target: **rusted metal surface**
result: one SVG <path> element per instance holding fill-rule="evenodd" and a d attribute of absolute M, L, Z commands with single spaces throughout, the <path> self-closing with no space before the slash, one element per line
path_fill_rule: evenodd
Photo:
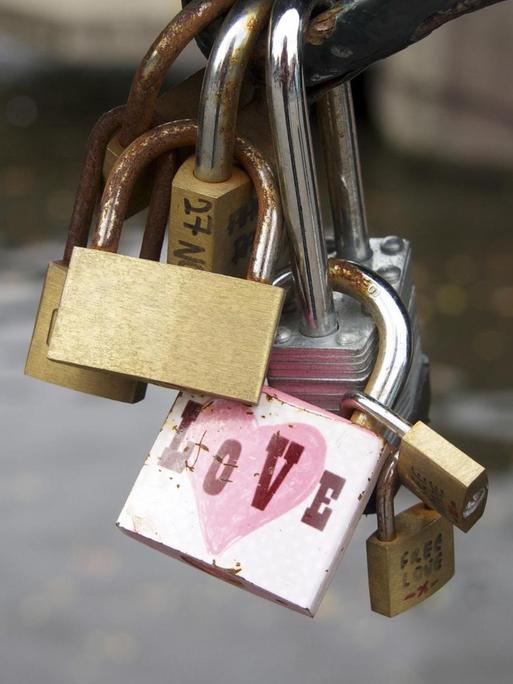
<path fill-rule="evenodd" d="M 373 63 L 399 51 L 420 40 L 445 23 L 466 14 L 497 3 L 501 0 L 373 0 L 354 0 L 342 3 L 327 2 L 330 7 L 313 18 L 307 30 L 304 56 L 305 60 L 305 75 L 307 86 L 316 91 L 331 87 L 358 74 Z M 198 43 L 204 54 L 208 53 L 219 25 L 215 21 L 198 39 Z M 265 41 L 261 40 L 255 52 L 255 62 L 263 65 L 266 51 Z M 182 0 L 186 6 L 189 0 Z"/>
<path fill-rule="evenodd" d="M 62 261 L 68 266 L 74 246 L 86 247 L 96 203 L 99 198 L 102 184 L 102 172 L 105 152 L 109 142 L 122 123 L 125 110 L 123 105 L 105 113 L 98 119 L 89 136 L 85 158 L 78 183 L 78 187 L 70 220 L 65 248 Z M 155 260 L 159 260 L 167 222 L 169 208 L 171 183 L 176 169 L 176 154 L 166 156 L 159 164 L 149 209 L 140 257 Z"/>
<path fill-rule="evenodd" d="M 91 132 L 88 140 L 86 154 L 78 184 L 78 188 L 75 198 L 63 258 L 64 264 L 68 266 L 72 251 L 75 246 L 83 247 L 87 245 L 89 231 L 95 208 L 96 201 L 101 188 L 103 163 L 105 151 L 110 140 L 116 130 L 121 124 L 125 107 L 118 107 L 103 114 L 98 120 Z"/>
<path fill-rule="evenodd" d="M 188 119 L 161 125 L 145 133 L 135 140 L 118 159 L 107 181 L 102 198 L 99 221 L 93 239 L 93 248 L 111 252 L 117 251 L 122 225 L 131 191 L 139 174 L 149 163 L 163 154 L 182 147 L 194 146 L 197 138 L 197 121 Z M 255 186 L 258 202 L 257 228 L 248 271 L 248 278 L 255 281 L 270 282 L 273 268 L 280 244 L 282 220 L 278 190 L 271 167 L 256 148 L 248 141 L 238 136 L 235 140 L 235 157 L 245 169 Z"/>
<path fill-rule="evenodd" d="M 158 162 L 158 166 L 155 175 L 140 253 L 140 258 L 159 261 L 168 221 L 171 195 L 171 187 L 173 179 L 178 167 L 178 156 L 175 151 L 162 157 Z"/>
<path fill-rule="evenodd" d="M 127 102 L 120 141 L 123 146 L 130 144 L 136 137 L 150 128 L 158 95 L 169 68 L 188 43 L 217 17 L 227 11 L 235 0 L 192 0 L 163 30 L 156 39 L 144 57 L 134 77 Z"/>

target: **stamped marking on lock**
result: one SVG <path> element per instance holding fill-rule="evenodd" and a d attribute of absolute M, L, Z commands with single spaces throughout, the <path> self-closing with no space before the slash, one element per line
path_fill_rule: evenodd
<path fill-rule="evenodd" d="M 371 604 L 373 610 L 390 617 L 394 616 L 413 607 L 428 598 L 445 585 L 454 576 L 454 549 L 453 530 L 450 523 L 433 510 L 429 510 L 421 503 L 402 512 L 395 518 L 396 537 L 390 541 L 380 541 L 377 534 L 370 537 L 367 542 Z"/>
<path fill-rule="evenodd" d="M 242 276 L 247 268 L 248 258 L 254 235 L 258 206 L 250 178 L 241 169 L 235 168 L 229 180 L 217 183 L 203 183 L 194 176 L 194 156 L 185 161 L 174 178 L 171 200 L 170 225 L 168 251 L 168 263 L 237 276 Z"/>
<path fill-rule="evenodd" d="M 371 493 L 381 464 L 382 440 L 371 432 L 275 390 L 265 387 L 258 405 L 251 407 L 233 401 L 183 393 L 177 399 L 120 515 L 118 525 L 125 532 L 195 566 L 244 588 L 309 615 L 314 614 Z"/>

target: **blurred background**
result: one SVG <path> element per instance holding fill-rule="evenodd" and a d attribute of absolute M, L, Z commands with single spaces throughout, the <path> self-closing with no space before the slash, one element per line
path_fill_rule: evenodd
<path fill-rule="evenodd" d="M 24 378 L 23 367 L 47 261 L 60 258 L 88 131 L 100 113 L 124 101 L 137 63 L 155 36 L 179 7 L 176 0 L 70 1 L 0 0 L 0 426 L 2 431 L 0 641 L 1 682 L 8 684 L 134 684 L 142 681 L 250 683 L 385 682 L 424 684 L 435 682 L 507 683 L 512 677 L 513 449 L 513 95 L 510 72 L 513 54 L 513 5 L 502 3 L 444 26 L 423 42 L 379 64 L 354 82 L 369 223 L 373 235 L 397 234 L 412 240 L 424 347 L 432 363 L 432 424 L 490 469 L 491 491 L 485 518 L 466 536 L 456 531 L 456 577 L 425 604 L 391 621 L 369 612 L 364 541 L 377 525 L 372 517 L 363 520 L 317 618 L 313 622 L 238 591 L 122 536 L 113 524 L 172 401 L 172 392 L 150 387 L 145 402 L 126 407 Z M 203 65 L 199 51 L 192 44 L 173 70 L 172 80 L 179 80 Z M 126 240 L 135 244 L 140 217 L 130 222 Z M 413 501 L 402 491 L 397 509 Z"/>

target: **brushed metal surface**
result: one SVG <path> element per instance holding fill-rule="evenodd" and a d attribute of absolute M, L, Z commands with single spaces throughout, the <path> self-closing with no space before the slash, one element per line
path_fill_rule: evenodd
<path fill-rule="evenodd" d="M 115 254 L 80 248 L 74 250 L 48 354 L 53 360 L 126 374 L 157 384 L 175 386 L 257 404 L 285 294 L 281 289 L 273 286 L 172 265 L 151 262 Z"/>
<path fill-rule="evenodd" d="M 46 274 L 25 368 L 25 374 L 40 380 L 89 394 L 129 403 L 135 403 L 145 398 L 146 384 L 128 377 L 86 368 L 82 368 L 52 361 L 47 357 L 52 322 L 58 309 L 68 270 L 66 266 L 60 262 L 50 262 Z"/>

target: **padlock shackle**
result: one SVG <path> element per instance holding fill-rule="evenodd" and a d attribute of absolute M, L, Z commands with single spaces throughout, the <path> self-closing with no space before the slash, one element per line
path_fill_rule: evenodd
<path fill-rule="evenodd" d="M 271 14 L 267 68 L 267 92 L 270 120 L 273 133 L 279 183 L 289 238 L 294 278 L 303 316 L 302 333 L 307 336 L 323 337 L 337 330 L 337 320 L 327 266 L 327 253 L 322 225 L 307 98 L 303 73 L 303 50 L 304 34 L 311 12 L 317 1 L 307 0 L 277 0 Z"/>
<path fill-rule="evenodd" d="M 67 239 L 62 260 L 64 265 L 68 266 L 74 246 L 83 247 L 87 245 L 90 227 L 94 212 L 96 200 L 101 188 L 103 166 L 105 151 L 110 140 L 122 122 L 125 107 L 121 106 L 104 113 L 97 121 L 91 131 L 87 142 L 86 153 L 82 167 L 68 229 Z"/>
<path fill-rule="evenodd" d="M 125 107 L 120 106 L 105 113 L 97 120 L 88 138 L 86 153 L 81 171 L 69 225 L 62 261 L 63 265 L 68 266 L 74 247 L 86 247 L 97 199 L 101 190 L 103 166 L 105 151 L 109 142 L 122 123 Z M 159 260 L 166 229 L 170 203 L 169 190 L 176 168 L 176 155 L 170 155 L 159 162 L 149 206 L 141 248 L 140 257 L 152 260 Z"/>
<path fill-rule="evenodd" d="M 178 13 L 159 34 L 145 55 L 138 68 L 132 82 L 126 106 L 126 110 L 119 138 L 119 142 L 123 147 L 127 146 L 151 127 L 158 96 L 169 68 L 187 45 L 194 38 L 215 19 L 230 8 L 236 0 L 193 0 Z"/>
<path fill-rule="evenodd" d="M 377 358 L 372 372 L 365 388 L 366 394 L 373 397 L 387 406 L 393 406 L 407 378 L 411 363 L 413 349 L 411 327 L 408 312 L 395 290 L 388 282 L 366 267 L 349 261 L 329 259 L 329 274 L 333 289 L 348 294 L 363 304 L 371 315 L 377 327 L 379 339 Z"/>
<path fill-rule="evenodd" d="M 170 206 L 170 191 L 175 173 L 178 169 L 178 154 L 174 151 L 168 154 L 164 154 L 158 161 L 153 183 L 142 242 L 138 258 L 159 261 L 168 223 Z"/>
<path fill-rule="evenodd" d="M 376 487 L 376 509 L 378 524 L 378 528 L 377 535 L 379 540 L 385 542 L 394 540 L 396 536 L 395 525 L 394 497 L 399 485 L 398 466 L 398 456 L 396 452 L 386 461 L 379 475 Z"/>
<path fill-rule="evenodd" d="M 273 0 L 238 0 L 231 9 L 218 32 L 210 53 L 203 80 L 198 116 L 198 137 L 196 149 L 196 160 L 194 174 L 199 180 L 214 183 L 228 180 L 232 174 L 234 141 L 241 88 L 247 65 L 255 44 L 269 17 Z"/>
<path fill-rule="evenodd" d="M 378 422 L 385 428 L 391 431 L 402 439 L 406 433 L 410 430 L 411 425 L 404 420 L 397 414 L 382 404 L 381 402 L 365 393 L 356 390 L 352 390 L 345 393 L 342 397 L 340 403 L 342 416 L 346 416 L 350 413 L 352 409 L 358 409 L 371 417 Z"/>
<path fill-rule="evenodd" d="M 358 143 L 351 86 L 349 81 L 328 91 L 321 96 L 316 104 L 316 109 L 321 135 L 322 146 L 327 168 L 327 181 L 333 220 L 336 248 L 338 257 L 358 262 L 364 262 L 370 258 L 372 254 L 369 241 Z"/>
<path fill-rule="evenodd" d="M 366 267 L 346 260 L 330 259 L 328 263 L 330 280 L 334 290 L 351 296 L 363 305 L 371 314 L 378 331 L 379 341 L 376 362 L 365 388 L 365 394 L 388 406 L 393 406 L 406 381 L 411 364 L 413 351 L 411 324 L 407 310 L 393 287 L 384 279 Z M 275 274 L 272 285 L 287 288 L 293 281 L 293 273 L 289 270 Z M 372 428 L 368 421 L 362 419 L 364 426 Z"/>
<path fill-rule="evenodd" d="M 116 252 L 118 248 L 122 226 L 130 195 L 138 176 L 149 163 L 163 154 L 182 147 L 194 146 L 197 138 L 197 121 L 190 119 L 185 119 L 156 127 L 138 137 L 119 157 L 112 169 L 105 186 L 101 202 L 98 224 L 93 237 L 92 247 L 103 251 Z M 255 186 L 258 202 L 258 213 L 256 229 L 248 270 L 247 279 L 260 282 L 270 282 L 280 246 L 282 222 L 281 208 L 278 190 L 271 167 L 258 150 L 246 139 L 236 135 L 234 149 L 235 157 L 247 172 Z"/>

